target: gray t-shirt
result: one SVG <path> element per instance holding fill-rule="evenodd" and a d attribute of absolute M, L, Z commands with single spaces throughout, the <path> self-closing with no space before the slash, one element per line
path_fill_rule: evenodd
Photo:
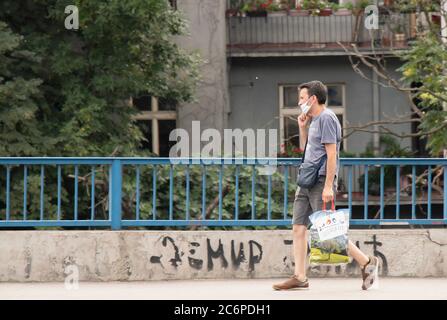
<path fill-rule="evenodd" d="M 312 118 L 308 133 L 308 141 L 304 161 L 306 163 L 318 164 L 323 156 L 326 154 L 325 143 L 337 143 L 336 150 L 337 150 L 336 157 L 337 158 L 335 184 L 337 180 L 339 168 L 339 155 L 340 143 L 342 139 L 342 132 L 340 123 L 334 112 L 326 107 L 318 116 Z M 318 175 L 326 175 L 326 169 L 327 157 L 323 162 Z"/>

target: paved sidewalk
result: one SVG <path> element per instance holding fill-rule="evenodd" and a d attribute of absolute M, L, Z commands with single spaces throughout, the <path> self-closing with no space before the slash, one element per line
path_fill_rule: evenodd
<path fill-rule="evenodd" d="M 310 280 L 310 289 L 303 291 L 275 291 L 270 288 L 272 284 L 283 279 L 254 279 L 232 280 L 201 280 L 126 282 L 80 282 L 78 290 L 67 290 L 63 283 L 0 283 L 0 300 L 9 299 L 116 299 L 179 300 L 193 300 L 198 299 L 205 300 L 254 299 L 258 300 L 295 299 L 301 300 L 310 299 L 436 299 L 447 300 L 447 278 L 381 278 L 379 284 L 379 289 L 364 291 L 360 290 L 361 280 L 349 278 L 319 278 Z"/>

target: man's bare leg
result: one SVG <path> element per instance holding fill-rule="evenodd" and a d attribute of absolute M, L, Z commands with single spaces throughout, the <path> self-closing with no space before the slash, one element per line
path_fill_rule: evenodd
<path fill-rule="evenodd" d="M 373 256 L 368 256 L 364 254 L 361 250 L 350 241 L 349 240 L 348 249 L 348 254 L 354 258 L 359 264 L 361 268 L 362 278 L 363 282 L 362 285 L 362 289 L 366 290 L 371 287 L 374 283 L 378 284 L 377 279 L 378 281 L 378 270 L 380 263 L 378 258 Z"/>
<path fill-rule="evenodd" d="M 307 255 L 307 227 L 304 225 L 299 225 L 293 224 L 293 244 L 295 264 L 295 276 L 297 276 L 298 280 L 303 281 L 306 279 L 306 271 L 307 263 L 306 265 Z"/>
<path fill-rule="evenodd" d="M 358 247 L 349 240 L 348 247 L 348 254 L 351 256 L 358 262 L 360 266 L 364 266 L 368 263 L 369 259 L 369 257 L 362 252 Z"/>
<path fill-rule="evenodd" d="M 309 288 L 309 284 L 306 276 L 307 264 L 307 229 L 305 225 L 299 225 L 293 224 L 293 253 L 295 265 L 294 275 L 286 281 L 279 283 L 273 285 L 273 289 L 277 290 L 304 289 Z"/>

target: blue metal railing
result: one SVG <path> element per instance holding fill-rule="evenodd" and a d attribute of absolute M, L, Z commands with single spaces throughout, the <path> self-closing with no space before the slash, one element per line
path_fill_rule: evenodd
<path fill-rule="evenodd" d="M 291 208 L 295 189 L 293 172 L 300 163 L 300 159 L 282 158 L 274 159 L 274 166 L 278 168 L 277 176 L 256 174 L 258 169 L 265 166 L 266 159 L 199 159 L 195 158 L 183 159 L 181 164 L 175 164 L 168 158 L 0 158 L 0 169 L 5 168 L 4 187 L 0 186 L 0 203 L 4 204 L 0 211 L 0 228 L 29 227 L 110 227 L 113 231 L 127 227 L 148 226 L 278 226 L 291 225 Z M 351 210 L 351 225 L 416 224 L 420 225 L 447 224 L 447 159 L 408 158 L 402 159 L 374 158 L 342 158 L 340 162 L 340 171 L 347 171 L 347 201 L 337 198 L 337 207 L 347 207 Z M 19 172 L 23 172 L 23 189 L 21 212 L 15 206 L 14 213 L 11 203 L 13 196 L 17 203 L 19 196 L 12 189 L 12 177 L 20 178 Z M 31 184 L 29 180 L 32 168 L 36 168 L 39 185 L 39 206 L 30 206 Z M 401 193 L 402 173 L 403 167 L 411 169 L 411 186 L 408 190 L 411 201 L 403 201 Z M 353 170 L 356 166 L 363 169 L 363 193 L 353 192 Z M 73 202 L 66 200 L 73 212 L 62 212 L 62 191 L 63 177 L 65 189 L 73 194 Z M 51 186 L 51 176 L 56 182 L 55 205 L 45 197 L 46 187 Z M 216 182 L 218 192 L 215 207 L 207 208 L 208 193 Z M 395 174 L 394 193 L 385 187 L 386 168 Z M 437 173 L 438 181 L 442 182 L 441 192 L 438 184 L 435 195 L 432 186 L 434 168 L 444 170 L 443 177 Z M 379 196 L 370 195 L 371 177 L 377 177 L 377 171 L 379 176 Z M 196 215 L 192 215 L 193 205 L 192 188 L 200 188 Z M 230 194 L 232 198 L 232 216 L 228 218 L 228 207 L 224 208 L 224 197 Z M 152 193 L 143 187 L 144 169 L 147 177 L 152 177 Z M 417 187 L 417 171 L 426 170 L 423 187 Z M 63 176 L 62 171 L 73 170 L 73 184 L 67 189 L 67 175 Z M 266 197 L 257 195 L 260 180 L 266 181 Z M 192 183 L 194 167 L 200 168 L 199 175 L 201 183 Z M 181 194 L 185 202 L 184 211 L 174 208 Z M 97 214 L 98 201 L 106 204 L 102 219 Z M 217 167 L 217 181 L 207 179 L 207 173 Z M 107 185 L 106 194 L 97 192 L 99 180 Z M 166 190 L 167 198 L 160 198 L 160 185 L 166 181 Z M 150 213 L 142 210 L 143 196 L 147 197 Z M 127 217 L 123 210 L 125 196 L 135 209 L 126 207 Z M 87 197 L 89 206 L 84 203 L 81 208 L 78 200 Z M 218 210 L 216 218 L 212 220 L 208 211 Z M 425 200 L 427 212 L 417 210 Z M 86 188 L 79 188 L 79 181 L 87 181 Z M 181 186 L 173 184 L 180 175 L 182 182 Z M 243 194 L 241 185 L 244 181 L 248 191 Z M 134 198 L 129 196 L 129 187 L 134 190 Z M 246 210 L 241 213 L 242 201 L 246 204 Z M 416 190 L 426 190 L 421 197 Z M 229 177 L 224 171 L 232 170 Z M 258 208 L 260 201 L 267 202 Z M 126 182 L 131 175 L 131 183 Z M 90 195 L 84 195 L 90 189 Z M 434 211 L 432 205 L 438 205 Z M 129 210 L 133 216 L 129 219 Z M 81 180 L 81 173 L 86 174 Z M 373 215 L 378 206 L 377 214 Z M 51 205 L 51 210 L 45 206 Z"/>

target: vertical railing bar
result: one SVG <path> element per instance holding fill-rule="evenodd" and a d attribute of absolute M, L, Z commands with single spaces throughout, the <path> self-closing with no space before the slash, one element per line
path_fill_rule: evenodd
<path fill-rule="evenodd" d="M 44 218 L 44 165 L 41 165 L 41 173 L 40 182 L 41 186 L 40 193 L 40 220 L 43 220 Z"/>
<path fill-rule="evenodd" d="M 74 220 L 77 221 L 78 219 L 78 172 L 79 174 L 78 169 L 79 171 L 78 165 L 75 165 L 75 194 L 74 199 Z"/>
<path fill-rule="evenodd" d="M 317 43 L 320 44 L 321 42 L 321 33 L 320 26 L 321 18 L 319 16 L 315 16 L 315 25 L 317 30 L 318 28 L 317 36 L 318 34 L 318 38 Z"/>
<path fill-rule="evenodd" d="M 109 212 L 109 220 L 112 220 L 112 170 L 113 164 L 109 166 L 109 190 L 108 194 Z"/>
<path fill-rule="evenodd" d="M 169 174 L 170 176 L 169 195 L 169 220 L 173 220 L 173 166 L 174 165 L 170 164 L 170 170 Z"/>
<path fill-rule="evenodd" d="M 222 219 L 222 184 L 223 168 L 223 164 L 221 164 L 219 174 L 219 209 L 219 221 L 223 220 Z"/>
<path fill-rule="evenodd" d="M 27 175 L 28 169 L 27 165 L 24 165 L 24 189 L 23 200 L 24 198 L 23 207 L 23 220 L 27 221 Z"/>
<path fill-rule="evenodd" d="M 286 21 L 285 21 L 287 17 L 287 16 L 283 17 L 280 17 L 281 21 L 281 43 L 285 43 L 286 41 L 285 37 L 286 33 L 285 31 Z"/>
<path fill-rule="evenodd" d="M 285 220 L 287 219 L 288 207 L 288 181 L 289 167 L 286 165 L 284 165 L 284 204 L 283 215 L 283 219 Z"/>
<path fill-rule="evenodd" d="M 268 178 L 268 197 L 267 214 L 267 218 L 270 222 L 271 218 L 271 188 L 272 176 L 270 172 L 269 171 Z"/>
<path fill-rule="evenodd" d="M 235 220 L 238 220 L 239 210 L 239 167 L 236 163 L 235 169 L 236 171 L 235 176 L 236 174 L 235 181 Z"/>
<path fill-rule="evenodd" d="M 256 168 L 254 164 L 252 167 L 253 168 L 252 175 L 252 204 L 251 219 L 254 220 L 256 215 L 255 208 L 255 176 Z"/>
<path fill-rule="evenodd" d="M 446 220 L 447 220 L 447 165 L 445 166 L 444 167 L 443 173 L 444 175 L 444 206 L 443 219 Z"/>
<path fill-rule="evenodd" d="M 153 183 L 152 190 L 153 188 L 152 210 L 153 220 L 156 220 L 156 190 L 157 186 L 156 181 L 156 165 L 154 165 L 153 168 L 152 172 L 153 174 Z"/>
<path fill-rule="evenodd" d="M 352 166 L 348 166 L 348 200 L 350 219 L 352 219 L 352 177 L 352 172 L 353 166 L 351 165 Z"/>
<path fill-rule="evenodd" d="M 205 209 L 206 201 L 206 169 L 205 165 L 202 164 L 202 220 L 205 220 L 206 218 L 206 207 Z"/>
<path fill-rule="evenodd" d="M 253 35 L 253 27 L 252 29 L 253 20 L 251 17 L 249 20 L 248 34 L 249 32 L 249 43 L 252 44 L 253 44 L 254 40 L 252 39 L 254 38 Z"/>
<path fill-rule="evenodd" d="M 397 165 L 396 168 L 396 219 L 399 220 L 400 218 L 400 165 Z"/>
<path fill-rule="evenodd" d="M 111 207 L 111 230 L 120 230 L 122 227 L 122 206 L 123 176 L 124 172 L 122 163 L 120 159 L 113 159 L 111 167 L 111 178 L 112 182 L 111 185 L 112 189 L 111 192 L 112 198 Z"/>
<path fill-rule="evenodd" d="M 345 28 L 346 34 L 346 36 L 351 38 L 350 39 L 349 43 L 350 42 L 353 40 L 352 36 L 352 32 L 350 35 L 349 31 L 351 30 L 352 31 L 355 27 L 356 26 L 352 24 L 356 23 L 353 21 L 353 16 L 348 16 L 350 21 L 350 24 L 351 28 L 348 27 L 348 25 L 347 23 Z"/>
<path fill-rule="evenodd" d="M 96 166 L 92 165 L 91 178 L 91 220 L 94 220 L 95 218 L 95 167 Z"/>
<path fill-rule="evenodd" d="M 259 29 L 258 29 L 259 19 L 252 19 L 252 23 L 250 32 L 251 36 L 251 44 L 257 44 L 258 42 Z M 254 29 L 253 27 L 254 25 Z"/>
<path fill-rule="evenodd" d="M 138 165 L 136 165 L 136 220 L 140 220 L 140 166 Z"/>
<path fill-rule="evenodd" d="M 369 169 L 368 165 L 365 165 L 364 168 L 365 168 L 364 179 L 364 219 L 367 220 L 368 218 L 368 175 Z"/>
<path fill-rule="evenodd" d="M 58 174 L 57 181 L 57 220 L 60 220 L 61 216 L 61 167 L 59 164 L 57 167 L 57 176 Z"/>
<path fill-rule="evenodd" d="M 380 218 L 381 220 L 384 219 L 384 165 L 381 165 L 380 168 Z"/>
<path fill-rule="evenodd" d="M 415 185 L 416 168 L 414 164 L 412 167 L 412 219 L 415 219 L 416 215 L 415 212 L 415 204 L 416 196 L 415 198 L 416 192 L 416 187 L 415 189 L 416 183 Z"/>
<path fill-rule="evenodd" d="M 296 37 L 296 27 L 295 29 L 296 21 L 296 17 L 292 17 L 290 18 L 291 20 L 291 24 L 290 22 L 291 30 L 291 39 L 289 39 L 289 44 L 290 42 L 292 43 L 297 42 Z"/>
<path fill-rule="evenodd" d="M 190 202 L 190 175 L 189 170 L 190 168 L 189 163 L 186 167 L 186 216 L 185 218 L 188 222 L 190 218 L 189 210 Z"/>
<path fill-rule="evenodd" d="M 431 208 L 432 190 L 432 185 L 431 187 L 432 181 L 432 172 L 430 164 L 428 167 L 428 195 L 427 200 L 428 214 L 428 218 L 430 221 L 431 217 Z"/>
<path fill-rule="evenodd" d="M 10 220 L 10 167 L 8 164 L 6 167 L 7 178 L 6 179 L 6 220 Z"/>

